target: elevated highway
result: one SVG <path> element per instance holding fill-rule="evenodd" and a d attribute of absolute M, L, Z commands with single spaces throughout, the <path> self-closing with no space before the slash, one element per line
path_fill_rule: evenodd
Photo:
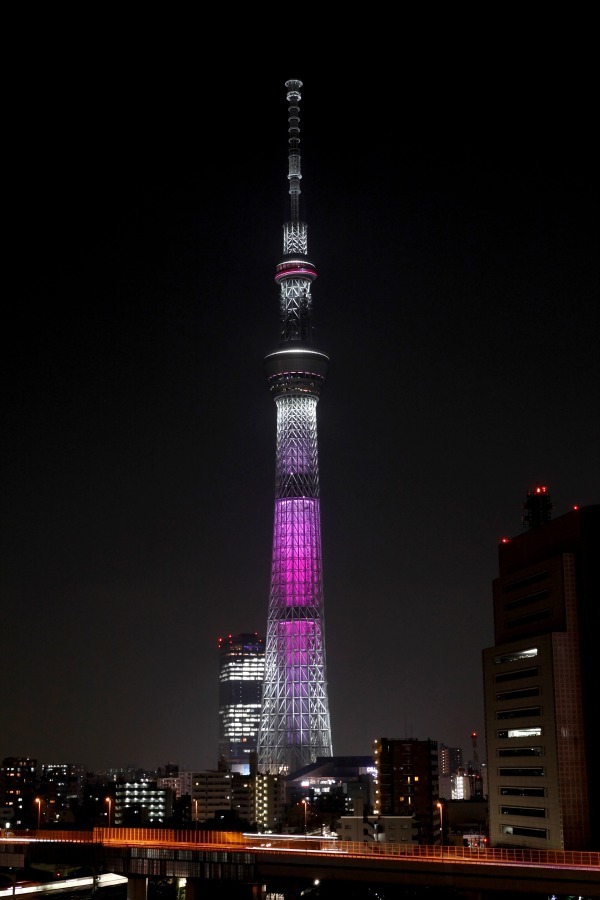
<path fill-rule="evenodd" d="M 174 879 L 185 892 L 185 900 L 215 897 L 292 900 L 307 891 L 306 896 L 366 897 L 367 888 L 375 888 L 384 900 L 410 896 L 453 897 L 468 900 L 496 900 L 542 898 L 600 898 L 600 853 L 495 849 L 481 850 L 450 846 L 414 846 L 334 841 L 322 838 L 156 829 L 112 828 L 81 832 L 57 832 L 45 830 L 0 838 L 0 870 L 54 865 L 57 872 L 68 872 L 70 868 L 88 867 L 95 873 L 113 873 L 127 878 L 127 900 L 145 900 L 151 879 Z"/>

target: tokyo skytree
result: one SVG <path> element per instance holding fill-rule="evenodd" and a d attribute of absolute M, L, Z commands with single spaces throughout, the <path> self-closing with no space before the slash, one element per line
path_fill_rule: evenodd
<path fill-rule="evenodd" d="M 333 756 L 326 673 L 316 408 L 327 372 L 329 360 L 326 354 L 312 346 L 312 305 L 311 286 L 317 275 L 314 265 L 307 259 L 307 226 L 299 217 L 301 172 L 299 107 L 301 80 L 286 81 L 289 132 L 288 173 L 291 218 L 283 225 L 283 258 L 276 268 L 275 280 L 280 290 L 280 340 L 278 349 L 266 356 L 264 363 L 268 384 L 276 404 L 277 432 L 274 524 L 270 591 L 265 648 L 265 667 L 258 744 L 258 772 L 277 774 L 294 772 L 321 757 Z"/>

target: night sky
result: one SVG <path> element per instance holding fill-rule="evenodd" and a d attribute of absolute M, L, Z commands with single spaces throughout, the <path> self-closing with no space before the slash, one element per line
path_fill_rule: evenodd
<path fill-rule="evenodd" d="M 492 589 L 500 538 L 520 533 L 527 489 L 547 484 L 557 517 L 577 505 L 600 503 L 597 137 L 591 61 L 583 49 L 565 60 L 551 43 L 522 41 L 441 55 L 427 45 L 381 64 L 351 54 L 321 68 L 296 52 L 286 64 L 262 54 L 214 67 L 190 53 L 107 54 L 83 46 L 39 55 L 40 32 L 8 113 L 8 270 L 5 274 L 3 380 L 0 756 L 28 755 L 42 762 L 110 766 L 217 768 L 219 635 L 266 631 L 275 477 L 275 407 L 263 375 L 262 358 L 278 344 L 279 310 L 274 274 L 282 253 L 282 224 L 288 215 L 286 78 L 301 78 L 302 218 L 308 223 L 309 257 L 319 272 L 312 289 L 316 345 L 331 356 L 330 372 L 318 409 L 327 665 L 334 754 L 369 754 L 375 737 L 431 739 L 471 752 L 470 733 L 479 732 L 479 761 L 485 759 L 481 651 L 493 644 Z"/>

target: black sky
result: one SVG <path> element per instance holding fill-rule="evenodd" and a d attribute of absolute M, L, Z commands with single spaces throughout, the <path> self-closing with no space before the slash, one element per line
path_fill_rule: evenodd
<path fill-rule="evenodd" d="M 322 67 L 297 52 L 286 65 L 255 54 L 214 67 L 202 57 L 139 51 L 103 56 L 98 46 L 30 54 L 10 107 L 3 398 L 0 756 L 29 755 L 43 761 L 156 767 L 174 760 L 186 769 L 217 767 L 218 637 L 229 632 L 266 630 L 274 487 L 275 409 L 263 377 L 262 360 L 278 339 L 278 292 L 273 280 L 288 211 L 286 78 L 302 79 L 302 213 L 309 226 L 309 255 L 320 274 L 312 289 L 317 344 L 331 356 L 330 376 L 318 408 L 327 654 L 334 753 L 367 755 L 376 736 L 431 738 L 470 752 L 470 732 L 479 732 L 479 758 L 485 758 L 481 650 L 493 644 L 491 584 L 497 573 L 497 541 L 521 531 L 521 507 L 529 486 L 548 484 L 557 516 L 578 504 L 599 503 L 597 139 L 593 127 L 592 65 L 570 45 L 568 62 L 550 46 L 509 41 L 507 47 L 414 52 L 396 61 L 359 63 L 350 52 Z"/>

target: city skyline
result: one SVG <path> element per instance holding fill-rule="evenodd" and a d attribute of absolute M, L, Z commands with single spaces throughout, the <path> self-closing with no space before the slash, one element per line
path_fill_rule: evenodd
<path fill-rule="evenodd" d="M 0 710 L 0 755 L 84 763 L 93 769 L 133 764 L 152 769 L 174 760 L 185 770 L 216 768 L 218 749 L 218 637 L 230 633 L 266 631 L 275 468 L 273 402 L 265 387 L 262 361 L 276 327 L 278 297 L 272 274 L 281 254 L 281 224 L 285 219 L 285 80 L 302 79 L 303 198 L 319 280 L 314 325 L 332 363 L 318 412 L 328 685 L 334 755 L 369 755 L 374 739 L 412 737 L 461 747 L 469 760 L 471 731 L 479 733 L 479 759 L 484 759 L 482 651 L 493 644 L 492 580 L 498 576 L 497 543 L 524 530 L 520 513 L 530 487 L 547 484 L 556 518 L 573 506 L 599 503 L 597 186 L 585 71 L 548 69 L 539 84 L 540 55 L 522 53 L 510 77 L 480 60 L 479 79 L 466 90 L 462 73 L 435 68 L 438 78 L 416 87 L 409 73 L 354 71 L 345 101 L 339 78 L 297 63 L 252 77 L 251 99 L 236 97 L 235 78 L 204 91 L 200 117 L 191 114 L 189 93 L 167 103 L 148 81 L 132 109 L 120 79 L 104 81 L 87 72 L 81 92 L 64 92 L 62 74 L 50 70 L 33 102 L 16 116 L 9 252 L 17 287 L 5 365 L 2 509 L 2 620 L 4 671 Z M 39 132 L 48 135 L 44 157 L 36 151 Z"/>

